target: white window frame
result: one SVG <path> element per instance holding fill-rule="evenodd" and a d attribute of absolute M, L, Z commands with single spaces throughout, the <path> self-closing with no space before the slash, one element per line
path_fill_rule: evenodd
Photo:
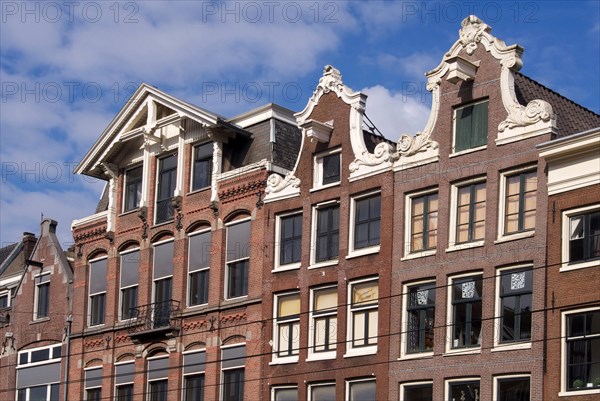
<path fill-rule="evenodd" d="M 377 326 L 379 326 L 379 297 L 376 304 L 371 304 L 355 307 L 352 306 L 352 290 L 355 285 L 363 284 L 369 282 L 376 282 L 378 287 L 378 295 L 379 293 L 379 277 L 370 277 L 349 281 L 347 288 L 347 315 L 346 330 L 347 334 L 346 341 L 346 351 L 343 358 L 350 357 L 376 354 L 378 349 L 378 337 L 375 338 L 375 344 L 359 347 L 353 346 L 353 340 L 354 334 L 352 321 L 354 316 L 354 312 L 359 312 L 372 309 L 377 311 Z M 379 336 L 379 327 L 377 327 L 377 336 Z"/>
<path fill-rule="evenodd" d="M 126 360 L 122 361 L 119 361 L 114 363 L 114 375 L 115 375 L 112 380 L 114 384 L 114 394 L 116 398 L 116 396 L 118 387 L 129 385 L 135 385 L 133 381 L 129 382 L 122 383 L 116 384 L 116 366 L 118 365 L 133 364 L 134 368 L 134 373 L 135 371 L 135 360 Z"/>
<path fill-rule="evenodd" d="M 495 298 L 494 321 L 494 344 L 491 352 L 499 351 L 525 349 L 530 349 L 532 345 L 532 337 L 526 341 L 518 341 L 511 343 L 501 343 L 502 333 L 501 335 L 502 326 L 501 313 L 502 315 L 501 306 L 501 300 L 500 296 L 501 280 L 502 273 L 507 271 L 525 269 L 532 269 L 532 279 L 535 272 L 532 264 L 520 264 L 499 268 L 497 268 L 495 278 Z M 532 282 L 532 311 L 533 309 L 533 294 L 535 287 Z M 532 312 L 532 329 L 534 325 L 533 320 L 535 316 Z M 532 331 L 532 336 L 533 338 L 533 329 Z"/>
<path fill-rule="evenodd" d="M 204 268 L 199 269 L 192 272 L 189 271 L 190 251 L 190 238 L 196 235 L 205 234 L 203 233 L 211 232 L 211 250 L 212 248 L 212 235 L 211 228 L 209 227 L 204 229 L 203 229 L 192 232 L 187 235 L 188 239 L 188 259 L 186 276 L 187 280 L 186 291 L 186 306 L 189 308 L 195 308 L 202 307 L 208 305 L 208 297 L 206 303 L 195 305 L 190 305 L 191 283 L 191 275 L 198 272 L 209 271 L 209 297 L 210 295 L 210 265 L 212 262 L 212 254 L 209 262 L 209 266 Z"/>
<path fill-rule="evenodd" d="M 506 375 L 494 376 L 493 379 L 493 401 L 498 401 L 498 399 L 499 381 L 509 379 L 521 379 L 525 378 L 529 379 L 530 387 L 530 395 L 531 393 L 531 375 L 529 374 L 512 374 L 510 375 Z"/>
<path fill-rule="evenodd" d="M 560 272 L 600 266 L 600 260 L 593 260 L 573 263 L 569 262 L 570 223 L 570 219 L 575 216 L 582 214 L 586 214 L 589 212 L 593 212 L 600 209 L 600 203 L 562 211 L 562 253 L 561 251 L 562 259 L 561 257 L 562 263 L 559 270 Z"/>
<path fill-rule="evenodd" d="M 298 388 L 297 384 L 296 386 L 286 385 L 274 385 L 272 386 L 271 387 L 271 398 L 270 396 L 271 401 L 275 401 L 275 394 L 277 390 L 290 390 L 295 389 L 297 392 L 299 388 Z"/>
<path fill-rule="evenodd" d="M 170 242 L 174 242 L 176 240 L 172 237 L 168 238 L 168 239 L 152 243 L 152 277 L 152 304 L 156 303 L 156 282 L 162 280 L 169 278 L 173 279 L 174 271 L 172 271 L 171 275 L 162 277 L 158 279 L 154 279 L 154 271 L 156 267 L 155 258 L 156 257 L 155 252 L 156 247 Z M 175 269 L 175 265 L 173 261 L 173 270 Z M 171 286 L 173 283 L 171 280 Z M 171 287 L 171 291 L 174 289 Z"/>
<path fill-rule="evenodd" d="M 594 311 L 600 310 L 599 306 L 579 309 L 562 312 L 561 317 L 561 345 L 560 368 L 560 391 L 558 395 L 560 397 L 566 396 L 570 397 L 582 395 L 596 394 L 600 394 L 600 388 L 589 390 L 567 391 L 567 371 L 566 367 L 567 363 L 567 317 L 570 315 L 574 315 Z"/>
<path fill-rule="evenodd" d="M 465 377 L 449 379 L 445 380 L 444 391 L 444 401 L 449 400 L 450 392 L 450 385 L 454 383 L 468 382 L 473 381 L 478 381 L 480 385 L 479 387 L 481 391 L 481 377 L 477 376 L 473 376 L 475 377 Z M 479 395 L 481 399 L 481 392 Z"/>
<path fill-rule="evenodd" d="M 189 189 L 189 193 L 194 193 L 203 191 L 207 190 L 211 188 L 213 179 L 212 178 L 214 175 L 214 170 L 211 176 L 211 181 L 208 186 L 201 188 L 193 189 L 194 180 L 195 176 L 195 168 L 196 154 L 199 147 L 209 144 L 213 145 L 213 150 L 211 158 L 211 163 L 214 162 L 215 155 L 214 154 L 214 141 L 208 141 L 206 142 L 200 142 L 192 144 L 192 155 L 190 167 L 190 176 Z"/>
<path fill-rule="evenodd" d="M 106 303 L 107 301 L 106 296 L 107 292 L 107 288 L 102 292 L 91 294 L 91 273 L 92 263 L 105 259 L 107 259 L 107 271 L 108 269 L 108 258 L 107 254 L 102 256 L 94 259 L 89 260 L 87 264 L 89 266 L 88 279 L 88 296 L 87 319 L 87 326 L 96 328 L 104 326 L 106 323 L 106 315 L 104 317 L 104 323 L 100 324 L 93 325 L 91 324 L 92 310 L 92 297 L 97 295 L 104 294 L 105 298 L 104 301 L 105 303 L 104 308 L 106 313 Z M 107 284 L 108 287 L 108 281 Z"/>
<path fill-rule="evenodd" d="M 56 382 L 54 383 L 44 384 L 37 386 L 32 386 L 24 388 L 25 389 L 15 389 L 15 398 L 17 401 L 18 397 L 18 392 L 21 390 L 25 390 L 26 392 L 26 400 L 30 400 L 30 392 L 31 388 L 36 387 L 40 387 L 45 386 L 46 388 L 46 401 L 50 401 L 51 393 L 51 386 L 55 385 L 59 386 L 58 390 L 60 395 L 60 382 Z"/>
<path fill-rule="evenodd" d="M 165 224 L 172 223 L 175 219 L 175 214 L 172 219 L 166 220 L 161 222 L 157 222 L 157 213 L 158 209 L 157 206 L 158 200 L 159 184 L 161 169 L 161 164 L 163 160 L 168 158 L 172 156 L 176 158 L 178 163 L 178 152 L 184 150 L 178 149 L 174 152 L 168 152 L 164 154 L 160 155 L 156 157 L 155 175 L 154 186 L 155 184 L 153 207 L 153 220 L 154 224 L 159 226 Z M 177 184 L 179 172 L 182 167 L 177 164 L 175 176 L 176 176 L 176 181 L 174 193 L 170 195 L 172 200 L 176 195 L 175 195 L 178 190 Z"/>
<path fill-rule="evenodd" d="M 489 115 L 489 99 L 488 98 L 480 100 L 474 102 L 470 102 L 466 104 L 459 105 L 458 107 L 453 108 L 452 113 L 452 148 L 449 157 L 454 157 L 486 149 L 488 144 L 476 147 L 463 150 L 459 151 L 455 151 L 456 145 L 456 115 L 457 111 L 463 109 L 467 107 L 475 106 L 482 103 L 488 103 L 488 135 L 489 133 L 489 124 L 490 120 Z M 488 140 L 489 143 L 489 137 Z"/>
<path fill-rule="evenodd" d="M 376 189 L 378 190 L 371 191 L 351 197 L 350 208 L 349 238 L 347 259 L 360 256 L 377 253 L 380 251 L 381 241 L 381 229 L 382 213 L 381 206 L 382 208 L 381 189 Z M 379 195 L 380 201 L 380 240 L 379 244 L 357 249 L 354 248 L 356 216 L 356 202 Z"/>
<path fill-rule="evenodd" d="M 25 350 L 18 352 L 17 361 L 17 369 L 21 367 L 29 367 L 51 363 L 60 361 L 62 357 L 62 343 L 57 344 L 52 344 L 52 345 L 33 348 L 29 348 Z M 30 362 L 31 358 L 31 353 L 35 351 L 41 350 L 43 349 L 49 349 L 49 359 L 41 361 L 35 362 Z M 20 358 L 22 354 L 28 354 L 28 362 L 20 365 Z M 54 351 L 53 353 L 54 348 L 61 348 L 61 356 L 53 358 Z"/>
<path fill-rule="evenodd" d="M 333 386 L 334 388 L 334 393 L 335 395 L 336 387 L 336 382 L 334 381 L 326 382 L 316 383 L 312 383 L 308 384 L 307 389 L 307 401 L 313 401 L 312 398 L 312 389 L 316 387 L 327 386 Z"/>
<path fill-rule="evenodd" d="M 276 294 L 274 294 L 273 299 L 273 336 L 272 334 L 273 343 L 272 362 L 269 364 L 278 364 L 295 363 L 299 361 L 300 344 L 300 340 L 298 340 L 298 349 L 296 350 L 297 354 L 286 356 L 279 356 L 279 329 L 280 323 L 285 324 L 292 323 L 298 327 L 298 336 L 301 332 L 300 327 L 300 313 L 297 318 L 292 318 L 279 322 L 278 309 L 279 303 L 279 299 L 288 296 L 297 295 L 300 302 L 301 303 L 300 291 L 292 291 Z"/>
<path fill-rule="evenodd" d="M 409 289 L 410 288 L 415 286 L 431 284 L 436 285 L 435 279 L 430 279 L 428 280 L 422 280 L 414 282 L 410 282 L 403 285 L 402 290 L 402 307 L 401 351 L 398 360 L 413 359 L 426 358 L 433 357 L 434 353 L 434 350 L 428 352 L 416 353 L 407 353 L 408 331 L 408 317 Z M 438 309 L 437 304 L 437 287 L 435 288 L 436 294 L 436 304 L 433 308 Z M 437 331 L 434 322 L 434 345 L 435 343 L 435 331 Z"/>
<path fill-rule="evenodd" d="M 229 301 L 230 300 L 238 300 L 243 299 L 248 297 L 249 287 L 246 295 L 235 297 L 228 297 L 229 273 L 230 268 L 229 264 L 240 262 L 238 261 L 248 260 L 248 280 L 250 275 L 250 268 L 251 254 L 249 248 L 248 257 L 227 261 L 225 257 L 225 269 L 224 280 L 225 278 L 224 287 L 224 299 Z M 225 224 L 226 233 L 225 246 L 225 250 L 226 256 L 228 251 L 227 246 L 229 233 L 228 228 L 231 226 L 247 222 L 250 222 L 250 230 L 249 247 L 250 247 L 252 231 L 252 220 L 251 216 L 246 218 L 240 219 L 229 222 Z"/>
<path fill-rule="evenodd" d="M 244 369 L 244 384 L 246 380 L 245 374 L 246 374 L 246 360 L 248 357 L 246 353 L 244 360 L 244 365 L 235 366 L 233 367 L 223 368 L 221 361 L 221 364 L 219 373 L 220 379 L 218 386 L 219 388 L 219 400 L 223 401 L 224 391 L 224 372 L 228 370 Z M 225 349 L 239 347 L 245 347 L 247 352 L 247 345 L 244 341 L 244 343 L 238 343 L 227 345 L 222 345 L 219 349 L 220 353 L 219 354 L 220 359 L 223 359 L 223 350 Z M 244 386 L 245 389 L 245 383 Z"/>
<path fill-rule="evenodd" d="M 438 195 L 438 235 L 440 231 L 439 220 L 439 187 L 429 189 L 411 193 L 405 195 L 405 212 L 404 247 L 403 258 L 400 260 L 405 260 L 424 257 L 434 255 L 437 253 L 438 245 L 440 244 L 436 244 L 436 248 L 422 251 L 412 251 L 411 247 L 412 243 L 412 206 L 414 199 L 425 196 L 437 193 Z"/>
<path fill-rule="evenodd" d="M 92 366 L 94 367 L 84 368 L 84 396 L 87 401 L 87 396 L 88 390 L 93 390 L 98 388 L 102 389 L 102 385 L 98 386 L 91 387 L 87 387 L 87 372 L 93 370 L 98 370 L 102 371 L 103 366 Z M 105 377 L 102 377 L 102 381 L 103 379 Z M 103 398 L 102 395 L 101 398 Z"/>
<path fill-rule="evenodd" d="M 167 392 L 169 391 L 168 386 L 168 374 L 167 376 L 159 378 L 151 379 L 147 378 L 146 382 L 146 395 L 144 399 L 147 400 L 149 399 L 150 391 L 150 386 L 152 382 L 162 381 L 166 380 L 167 382 Z M 161 353 L 157 356 L 147 357 L 145 361 L 145 367 L 148 372 L 149 368 L 149 361 L 153 360 L 162 359 L 168 359 L 169 361 L 170 357 L 167 353 L 166 357 L 163 353 Z"/>
<path fill-rule="evenodd" d="M 315 299 L 315 293 L 321 291 L 335 288 L 337 291 L 338 285 L 327 285 L 310 289 L 309 310 L 309 329 L 308 354 L 307 361 L 323 360 L 328 359 L 335 359 L 336 357 L 338 343 L 337 340 L 337 336 L 339 324 L 338 315 L 338 308 L 329 312 L 325 312 L 316 316 L 314 315 Z M 315 320 L 316 317 L 322 317 L 325 316 L 335 316 L 338 323 L 336 325 L 336 338 L 335 349 L 330 351 L 318 352 L 313 351 L 314 346 Z"/>
<path fill-rule="evenodd" d="M 404 395 L 404 391 L 406 387 L 410 387 L 422 385 L 431 385 L 433 389 L 433 382 L 434 381 L 430 380 L 428 381 L 424 381 L 410 382 L 400 383 L 399 392 L 399 401 L 411 401 L 409 400 L 405 400 Z"/>
<path fill-rule="evenodd" d="M 323 208 L 325 208 L 336 205 L 341 209 L 341 205 L 339 199 L 331 200 L 319 203 L 312 206 L 311 232 L 310 263 L 307 269 L 312 269 L 336 265 L 339 263 L 339 248 L 338 251 L 338 255 L 336 259 L 328 260 L 320 262 L 316 262 L 317 246 L 318 211 Z M 340 224 L 341 222 L 341 213 L 340 215 Z M 338 238 L 338 247 L 339 245 L 339 236 Z M 339 232 L 339 225 L 338 230 Z"/>
<path fill-rule="evenodd" d="M 350 388 L 353 383 L 366 382 L 373 382 L 376 388 L 376 382 L 377 382 L 376 378 L 363 378 L 361 379 L 350 379 L 345 381 L 345 401 L 362 401 L 360 400 L 352 400 L 350 397 Z"/>
<path fill-rule="evenodd" d="M 535 225 L 533 229 L 510 234 L 504 234 L 505 228 L 506 203 L 507 183 L 507 178 L 524 173 L 537 172 L 537 165 L 530 165 L 510 170 L 500 173 L 499 199 L 498 206 L 498 222 L 497 227 L 498 227 L 496 243 L 531 237 L 535 235 Z M 487 195 L 486 197 L 486 207 L 487 205 Z M 537 213 L 537 206 L 536 208 L 536 215 Z"/>
<path fill-rule="evenodd" d="M 7 291 L 0 291 L 0 297 L 2 297 L 6 296 L 7 298 L 7 304 L 5 308 L 7 309 L 10 308 L 11 304 L 10 299 L 11 301 L 11 291 L 9 290 L 5 290 Z M 2 309 L 1 307 L 0 310 Z"/>
<path fill-rule="evenodd" d="M 323 189 L 340 185 L 342 177 L 342 157 L 341 153 L 342 149 L 340 147 L 336 148 L 327 150 L 314 155 L 313 160 L 313 187 L 309 190 L 311 192 Z M 323 158 L 338 153 L 340 154 L 340 179 L 339 181 L 327 184 L 322 184 L 323 176 Z"/>
<path fill-rule="evenodd" d="M 34 310 L 33 319 L 34 321 L 41 320 L 50 319 L 50 310 L 48 310 L 48 316 L 39 317 L 38 314 L 39 287 L 42 285 L 46 285 L 50 286 L 51 276 L 51 270 L 46 270 L 34 275 L 35 292 L 34 290 Z M 48 276 L 48 280 L 40 283 L 35 283 L 35 279 Z M 50 309 L 50 299 L 48 299 L 48 309 Z M 50 287 L 47 293 L 49 294 Z"/>
<path fill-rule="evenodd" d="M 142 178 L 141 183 L 143 189 L 143 179 L 144 179 L 143 172 L 144 169 L 143 164 L 135 164 L 127 167 L 123 175 L 124 179 L 123 178 L 122 199 L 121 210 L 121 214 L 127 214 L 135 211 L 140 208 L 139 202 L 143 201 L 141 195 L 140 198 L 137 206 L 129 210 L 125 210 L 127 197 L 126 195 L 127 185 L 127 181 L 128 173 L 132 170 L 138 168 L 142 168 Z"/>
<path fill-rule="evenodd" d="M 206 361 L 205 363 L 205 367 L 204 371 L 185 374 L 183 373 L 185 365 L 184 366 L 182 362 L 181 374 L 182 378 L 181 385 L 181 393 L 182 401 L 186 400 L 185 399 L 185 394 L 186 390 L 185 383 L 187 377 L 189 376 L 204 375 L 205 383 L 203 390 L 203 393 L 206 386 Z M 196 349 L 182 352 L 182 355 L 184 355 L 204 352 L 206 357 L 206 348 L 202 348 L 200 349 Z"/>
<path fill-rule="evenodd" d="M 274 268 L 272 272 L 284 271 L 298 269 L 301 267 L 301 262 L 296 262 L 288 264 L 282 265 L 280 263 L 281 241 L 281 237 L 282 219 L 298 215 L 302 216 L 302 210 L 297 210 L 297 211 L 282 213 L 276 215 L 275 224 L 275 231 L 274 258 Z"/>
<path fill-rule="evenodd" d="M 489 204 L 488 193 L 488 183 L 485 176 L 481 176 L 454 183 L 451 186 L 451 192 L 450 196 L 451 202 L 450 207 L 450 211 L 448 245 L 446 252 L 450 252 L 483 246 L 485 241 L 485 232 L 487 229 L 487 224 L 484 225 L 484 239 L 475 241 L 457 244 L 456 241 L 457 219 L 458 209 L 458 189 L 465 186 L 469 186 L 474 184 L 485 183 L 486 185 L 485 192 L 486 190 L 486 219 L 488 215 L 487 210 Z"/>
<path fill-rule="evenodd" d="M 138 287 L 138 301 L 139 299 L 139 265 L 138 268 L 138 282 L 136 285 L 132 285 L 124 287 L 121 287 L 121 277 L 123 270 L 123 265 L 121 262 L 123 256 L 137 251 L 138 252 L 140 251 L 140 247 L 134 247 L 136 248 L 131 248 L 123 251 L 119 253 L 120 261 L 119 268 L 120 266 L 119 277 L 119 302 L 118 315 L 119 321 L 124 322 L 135 321 L 138 317 L 134 317 L 127 319 L 123 319 L 122 314 L 123 290 L 135 287 Z"/>
<path fill-rule="evenodd" d="M 453 310 L 452 297 L 454 281 L 463 278 L 473 276 L 482 276 L 484 271 L 476 271 L 467 273 L 455 275 L 448 277 L 447 294 L 447 299 L 446 306 L 447 304 L 446 317 L 446 346 L 445 354 L 451 355 L 458 354 L 476 354 L 481 353 L 482 345 L 464 348 L 452 348 L 453 338 Z M 483 308 L 482 311 L 482 331 L 481 335 L 483 338 Z M 484 288 L 485 276 L 482 280 L 482 293 Z M 483 304 L 483 293 L 482 295 L 482 306 Z M 482 337 L 481 343 L 483 343 L 483 339 Z M 464 380 L 462 379 L 458 381 Z"/>

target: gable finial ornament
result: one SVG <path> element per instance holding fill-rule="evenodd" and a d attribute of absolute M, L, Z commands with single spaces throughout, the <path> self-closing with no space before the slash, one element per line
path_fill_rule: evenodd
<path fill-rule="evenodd" d="M 467 54 L 472 55 L 481 39 L 483 34 L 491 32 L 491 27 L 486 24 L 475 15 L 470 15 L 461 22 L 461 28 L 459 31 L 460 42 L 465 48 Z"/>

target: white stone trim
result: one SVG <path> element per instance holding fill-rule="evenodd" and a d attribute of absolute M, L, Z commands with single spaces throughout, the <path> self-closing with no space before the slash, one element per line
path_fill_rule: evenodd
<path fill-rule="evenodd" d="M 600 267 L 600 261 L 599 259 L 581 262 L 571 263 L 569 261 L 570 221 L 571 217 L 583 214 L 588 214 L 585 212 L 592 212 L 600 209 L 600 203 L 562 211 L 562 227 L 561 236 L 562 240 L 561 249 L 561 263 L 559 271 L 562 272 L 581 269 L 591 267 Z"/>
<path fill-rule="evenodd" d="M 419 359 L 424 358 L 430 358 L 434 356 L 434 351 L 418 353 L 407 353 L 406 349 L 408 337 L 408 309 L 409 295 L 408 291 L 410 287 L 427 284 L 436 284 L 435 279 L 431 279 L 427 280 L 422 280 L 403 284 L 402 289 L 402 297 L 401 328 L 400 355 L 398 360 Z M 437 287 L 435 288 L 436 294 L 436 304 L 433 308 L 437 309 Z M 434 323 L 434 344 L 436 343 L 435 334 L 436 328 Z"/>
<path fill-rule="evenodd" d="M 537 165 L 531 165 L 500 172 L 500 180 L 498 206 L 498 210 L 497 239 L 494 243 L 509 241 L 515 239 L 526 238 L 535 235 L 535 225 L 533 230 L 527 230 L 510 234 L 504 234 L 505 225 L 506 203 L 506 196 L 507 178 L 518 174 L 532 172 L 537 172 Z M 536 196 L 538 192 L 536 186 Z M 536 200 L 537 202 L 537 195 Z M 536 212 L 537 214 L 537 207 Z"/>
<path fill-rule="evenodd" d="M 315 329 L 314 320 L 314 300 L 315 292 L 339 287 L 336 285 L 327 285 L 323 286 L 310 288 L 309 295 L 309 314 L 308 347 L 308 351 L 306 361 L 313 361 L 331 359 L 336 359 L 337 349 L 340 344 L 337 341 L 337 336 L 335 345 L 336 349 L 332 351 L 318 352 L 316 353 L 312 351 L 314 344 L 313 334 Z M 337 307 L 329 314 L 335 316 L 338 323 L 336 329 L 336 335 L 339 335 L 339 331 L 338 308 Z"/>
<path fill-rule="evenodd" d="M 530 382 L 530 394 L 531 392 L 531 374 L 509 374 L 507 375 L 498 375 L 493 377 L 493 401 L 497 401 L 498 399 L 499 382 L 500 380 L 509 379 L 517 379 L 528 378 Z"/>
<path fill-rule="evenodd" d="M 412 205 L 413 199 L 435 193 L 438 193 L 438 213 L 439 211 L 439 188 L 437 187 L 405 194 L 404 211 L 405 222 L 404 227 L 404 236 L 403 257 L 401 260 L 411 259 L 434 255 L 437 252 L 438 244 L 436 244 L 436 248 L 427 250 L 413 252 L 411 251 L 412 223 Z M 439 231 L 439 222 L 438 224 L 438 233 Z"/>
<path fill-rule="evenodd" d="M 297 262 L 283 265 L 280 264 L 281 238 L 281 219 L 284 218 L 303 214 L 303 210 L 296 210 L 277 214 L 275 217 L 275 227 L 274 250 L 274 267 L 272 271 L 273 272 L 285 271 L 290 270 L 299 269 L 301 265 L 301 262 Z"/>
<path fill-rule="evenodd" d="M 74 230 L 80 227 L 80 226 L 88 224 L 99 220 L 103 220 L 107 218 L 109 211 L 107 210 L 79 219 L 73 220 L 71 225 L 71 229 Z"/>
<path fill-rule="evenodd" d="M 408 382 L 400 383 L 399 388 L 399 401 L 412 401 L 410 400 L 406 400 L 404 397 L 404 391 L 406 387 L 418 386 L 423 385 L 431 385 L 433 389 L 433 382 L 432 380 L 426 381 L 428 380 L 424 381 Z"/>

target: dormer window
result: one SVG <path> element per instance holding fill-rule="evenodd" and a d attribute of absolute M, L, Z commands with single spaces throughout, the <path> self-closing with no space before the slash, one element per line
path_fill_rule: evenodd
<path fill-rule="evenodd" d="M 123 212 L 127 212 L 132 210 L 138 208 L 141 199 L 142 189 L 142 166 L 139 166 L 126 171 L 125 178 Z"/>
<path fill-rule="evenodd" d="M 176 186 L 177 178 L 177 154 L 173 154 L 159 160 L 159 166 L 156 197 L 156 205 L 155 220 L 157 224 L 168 221 L 173 219 L 174 213 L 174 208 L 172 204 L 172 200 Z"/>
<path fill-rule="evenodd" d="M 318 189 L 316 188 L 331 186 L 338 184 L 341 179 L 341 149 L 334 149 L 322 154 L 315 156 L 314 165 L 314 173 L 313 188 Z"/>
<path fill-rule="evenodd" d="M 487 145 L 488 123 L 488 100 L 479 102 L 454 109 L 454 133 L 453 152 L 456 153 L 471 150 L 477 150 Z"/>
<path fill-rule="evenodd" d="M 194 147 L 194 159 L 192 183 L 192 191 L 203 189 L 211 186 L 213 157 L 213 143 L 206 143 Z"/>

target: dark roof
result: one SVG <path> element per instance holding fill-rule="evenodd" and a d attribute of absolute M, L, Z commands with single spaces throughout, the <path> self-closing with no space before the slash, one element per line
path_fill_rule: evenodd
<path fill-rule="evenodd" d="M 515 93 L 520 104 L 527 105 L 531 100 L 540 99 L 547 101 L 553 107 L 553 112 L 556 116 L 558 137 L 563 137 L 592 129 L 600 126 L 600 116 L 594 112 L 557 93 L 534 80 L 520 73 L 515 73 Z"/>
<path fill-rule="evenodd" d="M 108 210 L 109 200 L 108 187 L 108 183 L 106 183 L 104 188 L 100 199 L 97 205 L 95 213 L 99 213 Z"/>
<path fill-rule="evenodd" d="M 0 265 L 8 258 L 11 253 L 19 244 L 15 243 L 2 248 L 0 248 Z"/>
<path fill-rule="evenodd" d="M 391 145 L 395 151 L 396 147 L 396 143 L 393 141 L 386 138 L 382 136 L 365 129 L 363 129 L 363 137 L 365 145 L 367 149 L 370 153 L 373 153 L 376 146 L 380 143 L 385 142 Z"/>

